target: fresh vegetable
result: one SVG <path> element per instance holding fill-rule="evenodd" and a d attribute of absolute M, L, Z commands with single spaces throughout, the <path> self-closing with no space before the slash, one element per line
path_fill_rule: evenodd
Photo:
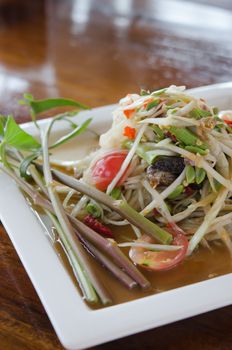
<path fill-rule="evenodd" d="M 184 186 L 182 185 L 178 185 L 175 189 L 167 198 L 172 200 L 179 196 L 184 190 Z"/>
<path fill-rule="evenodd" d="M 181 247 L 177 250 L 171 251 L 154 251 L 141 247 L 131 247 L 129 254 L 131 259 L 138 265 L 148 270 L 153 271 L 162 271 L 169 270 L 175 268 L 178 264 L 182 262 L 187 252 L 188 246 L 188 241 L 184 233 L 178 228 L 173 224 L 169 224 L 168 228 L 173 236 L 173 240 L 172 245 Z M 155 243 L 148 235 L 144 235 L 136 242 L 140 242 Z"/>
<path fill-rule="evenodd" d="M 202 142 L 199 138 L 186 128 L 179 128 L 174 126 L 170 126 L 169 129 L 170 132 L 175 136 L 177 140 L 183 143 L 184 145 L 189 146 L 196 146 L 204 150 L 207 149 L 207 145 Z"/>
<path fill-rule="evenodd" d="M 123 150 L 119 151 L 115 151 L 108 153 L 97 160 L 91 169 L 91 176 L 93 184 L 100 190 L 102 191 L 106 190 L 108 186 L 114 178 L 120 169 L 122 164 L 124 161 L 127 155 L 127 151 Z M 122 185 L 127 175 L 127 171 L 126 171 L 120 180 L 117 185 L 118 186 Z"/>
<path fill-rule="evenodd" d="M 196 174 L 195 173 L 194 167 L 190 165 L 187 165 L 186 168 L 186 179 L 188 184 L 194 183 Z"/>
<path fill-rule="evenodd" d="M 209 152 L 208 151 L 201 148 L 202 147 L 194 146 L 185 146 L 185 150 L 186 150 L 193 153 L 197 154 L 197 153 L 201 155 L 205 155 Z"/>
<path fill-rule="evenodd" d="M 124 129 L 123 135 L 127 137 L 132 140 L 135 139 L 136 133 L 136 129 L 128 126 L 127 125 Z"/>
<path fill-rule="evenodd" d="M 113 238 L 113 234 L 111 230 L 107 227 L 101 223 L 101 222 L 91 215 L 87 215 L 84 219 L 84 223 L 89 227 L 92 229 L 105 237 Z"/>
<path fill-rule="evenodd" d="M 131 117 L 134 115 L 135 109 L 124 109 L 124 111 L 123 112 L 127 119 L 133 118 Z"/>
<path fill-rule="evenodd" d="M 196 167 L 196 182 L 197 184 L 201 184 L 204 180 L 206 176 L 206 173 L 204 169 Z"/>
<path fill-rule="evenodd" d="M 92 202 L 89 202 L 86 206 L 86 208 L 85 208 L 88 214 L 90 214 L 92 217 L 97 218 L 101 217 L 102 212 L 99 206 L 96 204 Z"/>
<path fill-rule="evenodd" d="M 148 111 L 157 106 L 158 106 L 158 105 L 160 101 L 159 99 L 155 99 L 153 100 L 149 101 L 151 102 L 147 102 L 145 106 L 147 111 Z"/>

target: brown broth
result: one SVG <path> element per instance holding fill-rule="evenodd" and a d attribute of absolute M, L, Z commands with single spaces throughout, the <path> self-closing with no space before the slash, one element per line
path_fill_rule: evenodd
<path fill-rule="evenodd" d="M 144 297 L 150 295 L 180 287 L 212 278 L 232 272 L 232 260 L 226 247 L 222 244 L 212 243 L 212 250 L 202 247 L 198 248 L 191 257 L 186 258 L 184 262 L 172 270 L 161 272 L 151 272 L 141 268 L 140 270 L 151 283 L 151 289 L 147 291 L 143 291 L 138 288 L 131 290 L 129 290 L 120 283 L 91 256 L 89 256 L 89 260 L 93 268 L 113 299 L 113 305 L 118 304 Z M 67 258 L 65 255 L 60 242 L 56 241 L 55 245 L 54 245 L 60 257 L 75 285 L 77 285 L 71 268 Z M 122 241 L 123 236 L 132 237 L 133 233 L 129 227 L 114 229 L 115 237 L 117 237 L 117 241 Z M 125 253 L 128 254 L 128 248 L 123 248 Z M 101 304 L 93 307 L 93 309 L 100 308 Z"/>

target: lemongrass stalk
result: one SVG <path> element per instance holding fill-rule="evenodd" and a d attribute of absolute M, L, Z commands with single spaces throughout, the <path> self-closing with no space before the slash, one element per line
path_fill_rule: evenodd
<path fill-rule="evenodd" d="M 61 226 L 55 216 L 52 214 L 47 210 L 45 210 L 45 212 L 48 216 L 52 222 L 58 233 L 62 243 L 63 244 L 65 249 L 64 250 L 69 261 L 72 267 L 74 275 L 78 281 L 85 278 L 85 276 L 82 269 L 81 269 L 80 265 L 77 261 L 75 253 L 66 236 L 63 231 Z M 91 281 L 94 287 L 94 288 L 99 296 L 102 303 L 104 305 L 112 304 L 112 300 L 102 284 L 99 281 L 96 277 L 88 267 L 88 263 L 85 267 L 88 273 L 88 276 L 91 276 Z"/>
<path fill-rule="evenodd" d="M 44 177 L 49 196 L 56 216 L 70 246 L 76 248 L 75 254 L 76 258 L 77 265 L 75 267 L 77 276 L 79 276 L 79 283 L 83 293 L 87 301 L 93 303 L 97 303 L 98 299 L 96 292 L 93 286 L 87 269 L 88 263 L 84 256 L 84 252 L 83 248 L 80 243 L 76 237 L 73 229 L 67 217 L 58 195 L 55 190 L 55 188 L 50 169 L 48 147 L 48 138 L 51 126 L 51 123 L 45 130 L 41 132 L 41 137 L 43 156 L 43 163 Z M 82 274 L 79 273 L 81 269 Z"/>
<path fill-rule="evenodd" d="M 68 217 L 74 226 L 87 240 L 106 253 L 106 254 L 111 256 L 118 265 L 120 267 L 133 279 L 144 289 L 150 288 L 150 284 L 146 278 L 142 274 L 131 262 L 121 251 L 117 246 L 115 241 L 105 239 L 83 223 L 77 219 L 71 216 Z"/>
<path fill-rule="evenodd" d="M 146 279 L 136 268 L 131 262 L 121 251 L 117 246 L 115 242 L 105 239 L 83 223 L 72 216 L 67 214 L 70 220 L 74 226 L 86 239 L 108 255 L 112 257 L 115 262 L 120 267 L 133 279 L 143 288 L 146 289 L 150 287 L 150 283 Z M 48 200 L 41 196 L 39 192 L 34 190 L 33 188 L 17 175 L 13 172 L 5 167 L 0 163 L 0 169 L 5 173 L 10 176 L 27 195 L 29 195 L 32 200 L 34 205 L 37 205 L 44 209 L 46 209 L 54 214 L 54 210 L 51 204 Z"/>
<path fill-rule="evenodd" d="M 76 232 L 79 236 L 84 245 L 94 257 L 95 259 L 99 261 L 102 266 L 103 266 L 115 277 L 123 284 L 127 287 L 127 288 L 132 289 L 137 286 L 137 283 L 130 277 L 121 269 L 116 265 L 106 256 L 92 244 L 81 236 Z"/>
<path fill-rule="evenodd" d="M 123 216 L 132 224 L 142 230 L 142 232 L 146 233 L 153 238 L 164 244 L 168 244 L 171 243 L 172 239 L 172 235 L 154 223 L 147 219 L 141 215 L 124 201 L 118 201 L 117 205 L 121 212 L 123 212 Z"/>
<path fill-rule="evenodd" d="M 127 204 L 124 200 L 114 200 L 109 196 L 95 188 L 89 186 L 80 181 L 65 174 L 57 170 L 53 169 L 52 172 L 55 178 L 62 183 L 67 185 L 72 188 L 105 205 L 115 211 L 130 222 L 130 223 L 139 228 L 150 236 L 159 240 L 160 242 L 165 243 L 172 241 L 172 235 L 141 215 Z"/>

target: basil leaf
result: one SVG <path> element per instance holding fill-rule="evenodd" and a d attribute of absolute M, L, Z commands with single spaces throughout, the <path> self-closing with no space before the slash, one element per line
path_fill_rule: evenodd
<path fill-rule="evenodd" d="M 59 146 L 75 137 L 79 135 L 85 131 L 92 120 L 91 118 L 87 120 L 81 125 L 76 127 L 73 131 L 66 135 L 65 135 L 59 139 L 53 144 L 48 148 L 51 149 Z"/>
<path fill-rule="evenodd" d="M 36 100 L 27 99 L 28 104 L 31 108 L 33 113 L 36 114 L 38 114 L 49 110 L 55 108 L 64 106 L 68 106 L 77 107 L 80 109 L 88 109 L 88 107 L 76 101 L 70 99 L 58 98 L 50 98 L 52 99 Z"/>
<path fill-rule="evenodd" d="M 18 124 L 17 124 L 12 116 L 9 116 L 7 120 L 6 126 L 5 130 L 4 141 L 7 145 L 11 146 L 19 150 L 32 150 L 39 149 L 41 146 L 36 139 L 35 139 L 29 134 L 22 130 Z"/>
<path fill-rule="evenodd" d="M 24 158 L 20 164 L 19 169 L 21 177 L 26 178 L 24 179 L 28 179 L 32 177 L 28 175 L 27 172 L 28 167 L 29 167 L 34 160 L 38 158 L 39 154 L 40 153 L 32 153 L 34 154 L 30 154 L 28 157 Z"/>

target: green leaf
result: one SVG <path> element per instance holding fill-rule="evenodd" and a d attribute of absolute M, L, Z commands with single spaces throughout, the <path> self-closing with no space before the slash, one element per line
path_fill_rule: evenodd
<path fill-rule="evenodd" d="M 32 178 L 27 174 L 27 170 L 28 168 L 34 160 L 38 158 L 39 154 L 39 152 L 31 154 L 28 157 L 24 158 L 20 164 L 19 169 L 21 177 L 25 178 L 26 179 Z"/>
<path fill-rule="evenodd" d="M 18 124 L 17 124 L 12 116 L 9 116 L 7 120 L 6 126 L 5 130 L 4 141 L 7 145 L 11 146 L 19 150 L 27 150 L 29 151 L 39 149 L 41 146 L 36 139 L 35 139 L 29 134 L 22 130 Z"/>
<path fill-rule="evenodd" d="M 50 98 L 52 99 L 36 100 L 27 99 L 28 104 L 31 108 L 33 113 L 36 114 L 38 114 L 49 110 L 55 108 L 65 106 L 77 107 L 80 109 L 88 109 L 88 107 L 84 105 L 79 102 L 70 99 L 58 98 Z"/>
<path fill-rule="evenodd" d="M 81 125 L 76 127 L 73 131 L 66 135 L 65 135 L 59 139 L 52 145 L 48 148 L 51 149 L 57 147 L 61 145 L 75 137 L 79 135 L 85 131 L 92 120 L 91 118 L 87 120 Z"/>

